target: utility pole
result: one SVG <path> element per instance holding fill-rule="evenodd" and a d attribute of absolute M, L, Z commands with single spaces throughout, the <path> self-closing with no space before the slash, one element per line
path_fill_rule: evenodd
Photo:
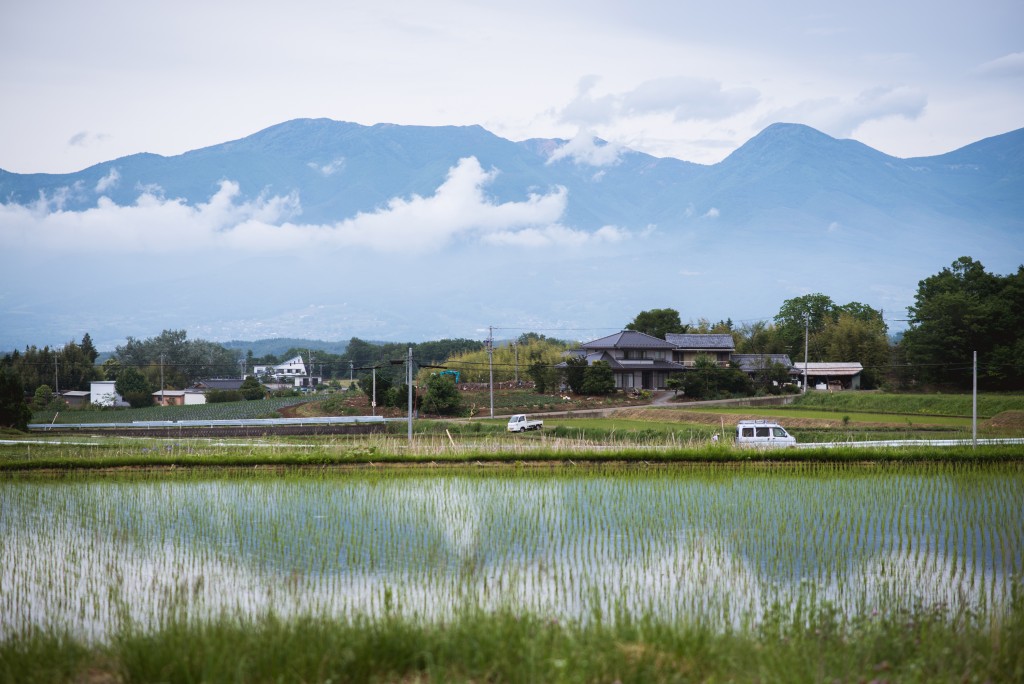
<path fill-rule="evenodd" d="M 975 450 L 977 446 L 977 351 L 975 350 L 973 354 L 973 378 L 972 401 L 972 445 Z"/>
<path fill-rule="evenodd" d="M 516 387 L 520 386 L 519 385 L 518 358 L 518 345 L 516 341 L 513 341 L 512 344 L 514 352 L 514 356 L 515 380 Z"/>
<path fill-rule="evenodd" d="M 160 359 L 161 388 L 161 396 L 160 401 L 161 405 L 165 405 L 164 390 L 164 354 L 161 352 Z"/>
<path fill-rule="evenodd" d="M 54 379 L 54 391 L 57 397 L 59 397 L 59 385 L 58 366 L 58 362 L 57 349 L 54 352 Z"/>
<path fill-rule="evenodd" d="M 408 441 L 411 446 L 413 436 L 413 399 L 412 376 L 412 363 L 413 359 L 412 354 L 412 347 L 408 347 L 407 374 L 408 400 Z"/>
<path fill-rule="evenodd" d="M 375 416 L 376 398 L 376 365 L 372 369 L 372 388 L 371 411 L 371 415 Z"/>
<path fill-rule="evenodd" d="M 494 418 L 494 385 L 493 362 L 493 326 L 489 326 L 489 334 L 487 344 L 489 367 L 489 382 L 490 404 L 490 418 Z"/>
<path fill-rule="evenodd" d="M 810 317 L 809 312 L 805 314 L 805 348 L 804 371 L 803 393 L 807 393 L 808 375 L 808 360 L 809 338 L 809 319 Z"/>
<path fill-rule="evenodd" d="M 354 380 L 354 361 L 350 361 L 350 385 Z"/>

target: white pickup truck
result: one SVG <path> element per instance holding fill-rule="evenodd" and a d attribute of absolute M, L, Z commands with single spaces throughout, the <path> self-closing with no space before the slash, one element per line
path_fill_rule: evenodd
<path fill-rule="evenodd" d="M 531 430 L 539 430 L 543 428 L 543 420 L 531 420 L 524 414 L 517 414 L 510 417 L 508 422 L 507 429 L 510 432 L 521 432 Z"/>

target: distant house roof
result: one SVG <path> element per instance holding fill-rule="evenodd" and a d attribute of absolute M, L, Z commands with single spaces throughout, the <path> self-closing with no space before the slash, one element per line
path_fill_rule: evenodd
<path fill-rule="evenodd" d="M 586 350 L 615 348 L 616 349 L 672 349 L 673 345 L 659 338 L 638 331 L 622 331 L 582 344 L 582 348 Z"/>
<path fill-rule="evenodd" d="M 735 343 L 731 334 L 723 333 L 712 333 L 708 334 L 694 333 L 667 333 L 666 340 L 674 349 L 691 350 L 735 350 Z"/>
<path fill-rule="evenodd" d="M 737 363 L 744 372 L 755 372 L 766 368 L 774 363 L 780 364 L 788 368 L 794 365 L 787 354 L 733 354 L 731 360 Z"/>
<path fill-rule="evenodd" d="M 244 381 L 242 379 L 228 378 L 217 378 L 213 379 L 203 379 L 194 384 L 197 389 L 213 390 L 239 390 Z"/>
<path fill-rule="evenodd" d="M 862 372 L 863 368 L 862 364 L 858 362 L 809 362 L 806 365 L 808 375 L 823 376 L 832 376 L 836 377 L 845 376 L 854 376 Z M 805 367 L 805 363 L 799 362 L 793 365 L 794 370 L 802 374 Z"/>
<path fill-rule="evenodd" d="M 182 397 L 186 394 L 186 390 L 158 390 L 153 392 L 152 391 L 152 396 L 175 397 Z"/>
<path fill-rule="evenodd" d="M 60 395 L 66 397 L 77 397 L 82 398 L 89 397 L 91 393 L 90 391 L 78 390 L 69 390 L 60 392 Z"/>

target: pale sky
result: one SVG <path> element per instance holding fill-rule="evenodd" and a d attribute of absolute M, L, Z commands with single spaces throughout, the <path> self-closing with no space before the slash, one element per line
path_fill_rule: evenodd
<path fill-rule="evenodd" d="M 292 118 L 323 117 L 365 124 L 480 125 L 505 138 L 596 136 L 640 151 L 703 163 L 717 162 L 769 124 L 779 121 L 805 123 L 836 137 L 854 138 L 895 157 L 935 155 L 1024 126 L 1024 3 L 1019 0 L 920 0 L 843 2 L 631 0 L 476 2 L 465 0 L 346 2 L 248 0 L 244 2 L 77 0 L 0 1 L 0 169 L 16 172 L 68 172 L 139 151 L 170 155 L 243 137 Z"/>

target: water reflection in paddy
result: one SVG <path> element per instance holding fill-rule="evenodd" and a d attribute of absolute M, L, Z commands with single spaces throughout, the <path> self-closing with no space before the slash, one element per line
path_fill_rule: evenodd
<path fill-rule="evenodd" d="M 396 613 L 434 619 L 468 606 L 510 607 L 565 619 L 613 619 L 618 610 L 739 627 L 755 623 L 769 606 L 833 606 L 848 614 L 896 611 L 922 605 L 997 616 L 1024 569 L 1024 468 L 1014 466 L 720 467 L 562 471 L 540 474 L 515 471 L 323 472 L 247 476 L 159 475 L 19 479 L 0 481 L 0 637 L 36 626 L 55 626 L 98 639 L 125 618 L 147 626 L 173 615 L 202 617 L 226 611 L 244 614 L 313 612 L 344 616 Z"/>

